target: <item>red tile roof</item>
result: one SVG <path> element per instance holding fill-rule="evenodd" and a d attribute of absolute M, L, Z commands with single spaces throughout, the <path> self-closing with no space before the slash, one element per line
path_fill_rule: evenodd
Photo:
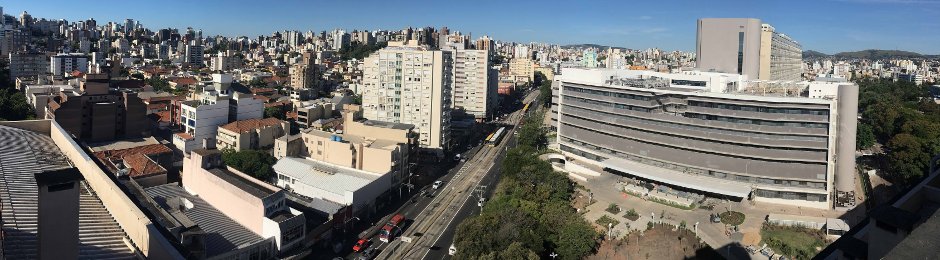
<path fill-rule="evenodd" d="M 196 82 L 198 81 L 194 78 L 190 77 L 179 77 L 177 78 L 173 78 L 168 81 L 170 81 L 180 85 L 190 85 L 198 83 Z"/>
<path fill-rule="evenodd" d="M 179 132 L 181 133 L 176 133 L 176 135 L 186 140 L 189 140 L 194 138 L 193 136 L 189 134 L 184 132 Z"/>
<path fill-rule="evenodd" d="M 221 126 L 221 128 L 234 132 L 238 133 L 242 133 L 247 132 L 251 130 L 258 129 L 271 126 L 280 125 L 282 121 L 276 118 L 265 118 L 263 119 L 250 119 L 237 121 Z"/>
<path fill-rule="evenodd" d="M 164 174 L 167 172 L 166 169 L 161 166 L 145 155 L 140 153 L 135 154 L 131 154 L 123 157 L 124 164 L 130 168 L 127 174 L 131 177 L 141 177 L 158 174 Z"/>
<path fill-rule="evenodd" d="M 161 144 L 148 144 L 150 145 L 145 145 L 131 148 L 115 150 L 110 150 L 95 152 L 95 156 L 103 159 L 110 158 L 122 158 L 127 155 L 134 154 L 157 155 L 165 153 L 172 153 L 171 149 L 165 145 Z"/>

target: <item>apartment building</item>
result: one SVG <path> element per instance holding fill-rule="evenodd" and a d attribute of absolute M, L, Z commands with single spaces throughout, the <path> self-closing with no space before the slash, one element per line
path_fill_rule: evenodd
<path fill-rule="evenodd" d="M 74 91 L 74 87 L 70 85 L 47 85 L 25 84 L 22 89 L 27 101 L 34 110 L 36 118 L 46 118 L 46 107 L 50 99 L 58 95 L 63 91 Z"/>
<path fill-rule="evenodd" d="M 136 92 L 125 90 L 110 90 L 108 76 L 101 74 L 86 74 L 80 86 L 80 91 L 61 91 L 58 95 L 48 99 L 48 103 L 44 106 L 46 118 L 54 120 L 68 132 L 81 139 L 89 141 L 106 141 L 124 138 L 139 137 L 149 131 L 149 124 L 146 117 L 146 106 L 138 96 Z"/>
<path fill-rule="evenodd" d="M 83 73 L 87 73 L 89 72 L 88 68 L 89 56 L 81 53 L 72 53 L 68 54 L 60 53 L 50 58 L 50 73 L 55 76 L 67 76 L 74 71 L 79 71 Z"/>
<path fill-rule="evenodd" d="M 179 149 L 187 153 L 203 145 L 204 139 L 213 144 L 218 134 L 218 127 L 234 121 L 259 118 L 263 118 L 263 101 L 254 98 L 251 94 L 234 91 L 232 87 L 232 76 L 225 74 L 214 74 L 212 84 L 205 86 L 203 92 L 196 94 L 198 100 L 188 100 L 180 103 L 179 116 L 179 121 L 183 131 L 174 135 L 173 143 Z"/>
<path fill-rule="evenodd" d="M 819 99 L 789 95 L 788 91 L 769 93 L 747 84 L 742 75 L 704 72 L 662 73 L 649 71 L 565 69 L 558 79 L 558 96 L 554 98 L 553 119 L 558 130 L 557 140 L 564 155 L 577 161 L 595 165 L 613 173 L 689 191 L 766 202 L 818 208 L 833 208 L 848 203 L 836 200 L 846 194 L 854 194 L 856 117 L 857 113 L 857 86 L 851 83 L 829 83 L 838 92 L 834 98 Z"/>
<path fill-rule="evenodd" d="M 257 118 L 253 119 L 249 119 L 232 122 L 218 127 L 218 134 L 216 138 L 216 144 L 219 149 L 232 149 L 236 151 L 254 149 L 254 150 L 273 147 L 275 139 L 285 135 L 285 130 L 289 130 L 290 126 L 287 122 L 274 118 Z"/>
<path fill-rule="evenodd" d="M 761 36 L 760 59 L 759 79 L 763 81 L 802 81 L 802 48 L 800 44 L 786 35 L 781 33 L 776 32 L 775 28 L 768 24 L 762 24 L 761 29 Z"/>
<path fill-rule="evenodd" d="M 318 82 L 317 77 L 317 65 L 313 64 L 293 64 L 289 69 L 291 87 L 295 89 L 314 89 L 316 90 Z"/>
<path fill-rule="evenodd" d="M 478 50 L 456 49 L 453 52 L 454 59 L 453 108 L 458 109 L 463 109 L 466 113 L 474 116 L 479 122 L 491 117 L 497 102 L 497 93 L 498 71 L 492 68 L 492 65 L 489 60 L 489 51 L 485 50 Z"/>
<path fill-rule="evenodd" d="M 9 53 L 9 78 L 13 80 L 19 77 L 32 77 L 49 74 L 50 70 L 50 61 L 49 57 L 42 53 L 17 52 Z"/>
<path fill-rule="evenodd" d="M 413 125 L 420 136 L 419 143 L 422 148 L 440 155 L 450 146 L 450 127 L 453 92 L 453 54 L 449 51 L 431 50 L 428 46 L 418 45 L 416 41 L 389 42 L 389 46 L 378 51 L 366 58 L 364 64 L 362 94 L 364 117 L 373 120 Z"/>
<path fill-rule="evenodd" d="M 275 140 L 274 155 L 280 160 L 274 170 L 279 173 L 278 186 L 285 187 L 289 186 L 302 195 L 314 198 L 321 198 L 345 205 L 355 204 L 354 212 L 374 206 L 374 199 L 394 187 L 398 187 L 408 176 L 411 171 L 411 162 L 414 150 L 418 143 L 418 134 L 413 131 L 414 126 L 405 124 L 362 119 L 361 108 L 357 105 L 346 105 L 343 114 L 342 132 L 330 132 L 313 129 L 307 129 L 294 136 L 285 136 Z M 355 194 L 347 194 L 334 190 L 345 186 L 326 188 L 321 191 L 336 191 L 327 195 L 318 193 L 317 189 L 310 189 L 335 182 L 315 182 L 316 178 L 334 179 L 334 177 L 325 175 L 318 177 L 302 176 L 311 172 L 297 169 L 321 169 L 320 174 L 340 173 L 357 177 L 342 185 L 354 185 L 349 190 Z M 311 190 L 303 191 L 297 186 L 296 181 L 302 182 Z M 318 167 L 294 167 L 297 165 L 312 165 Z M 377 185 L 371 185 L 375 182 L 381 183 Z"/>
<path fill-rule="evenodd" d="M 527 78 L 529 80 L 526 82 L 532 82 L 534 79 L 534 62 L 529 59 L 521 59 L 515 58 L 510 61 L 509 66 L 510 75 L 514 76 L 518 76 Z"/>

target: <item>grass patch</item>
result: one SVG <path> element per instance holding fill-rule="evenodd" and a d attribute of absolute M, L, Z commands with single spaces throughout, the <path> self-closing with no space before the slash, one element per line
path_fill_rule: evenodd
<path fill-rule="evenodd" d="M 615 214 L 621 213 L 620 212 L 621 210 L 619 206 L 613 203 L 610 203 L 608 207 L 605 210 L 610 213 Z"/>
<path fill-rule="evenodd" d="M 639 214 L 634 210 L 636 209 L 629 209 L 623 217 L 632 221 L 636 221 L 639 217 Z"/>
<path fill-rule="evenodd" d="M 762 242 L 767 244 L 770 248 L 793 259 L 809 259 L 818 253 L 817 248 L 821 248 L 825 246 L 825 234 L 820 230 L 798 227 L 779 226 L 768 224 L 764 224 L 761 229 Z"/>
<path fill-rule="evenodd" d="M 620 223 L 618 220 L 614 219 L 607 215 L 605 215 L 596 220 L 595 223 L 604 227 L 613 226 L 615 226 Z"/>
<path fill-rule="evenodd" d="M 741 225 L 744 221 L 745 220 L 745 216 L 743 213 L 734 211 L 727 211 L 719 214 L 719 218 L 720 218 L 722 223 L 730 225 L 735 226 Z"/>

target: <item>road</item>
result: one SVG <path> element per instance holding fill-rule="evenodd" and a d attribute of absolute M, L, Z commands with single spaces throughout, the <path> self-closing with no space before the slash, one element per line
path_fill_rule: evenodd
<path fill-rule="evenodd" d="M 488 183 L 493 183 L 493 178 L 487 178 L 494 170 L 497 159 L 501 157 L 511 139 L 511 135 L 494 146 L 482 146 L 480 150 L 467 160 L 434 197 L 432 201 L 417 214 L 413 215 L 413 222 L 406 227 L 403 236 L 387 244 L 379 245 L 381 252 L 376 259 L 424 259 L 432 251 L 438 252 L 446 250 L 451 243 L 444 245 L 439 241 L 444 235 L 445 231 L 451 232 L 444 240 L 452 240 L 453 228 L 463 219 L 469 216 L 468 207 L 476 207 L 475 200 L 470 199 L 481 184 L 486 179 Z M 522 110 L 512 112 L 508 121 L 513 126 L 509 129 L 514 129 L 522 117 Z M 533 100 L 538 94 L 531 93 L 525 98 L 524 103 Z M 408 240 L 411 242 L 402 242 Z"/>

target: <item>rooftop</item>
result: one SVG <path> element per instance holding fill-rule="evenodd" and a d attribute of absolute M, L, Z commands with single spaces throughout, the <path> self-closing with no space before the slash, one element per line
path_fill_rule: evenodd
<path fill-rule="evenodd" d="M 250 194 L 258 198 L 264 198 L 269 196 L 275 193 L 275 192 L 252 181 L 246 180 L 227 169 L 221 168 L 216 168 L 212 169 L 208 169 L 207 171 L 224 180 L 230 184 L 241 189 Z"/>
<path fill-rule="evenodd" d="M 103 150 L 95 152 L 94 153 L 95 156 L 103 159 L 112 158 L 122 158 L 129 155 L 135 154 L 154 155 L 166 153 L 172 153 L 172 150 L 164 144 L 158 144 L 150 144 L 134 147 L 122 149 L 112 150 Z"/>
<path fill-rule="evenodd" d="M 364 120 L 360 122 L 367 126 L 373 126 L 387 128 L 402 130 L 414 129 L 414 125 L 401 123 L 390 122 L 374 120 Z"/>
<path fill-rule="evenodd" d="M 42 172 L 50 172 L 72 168 L 71 163 L 49 136 L 41 133 L 7 126 L 0 126 L 0 143 L 4 144 L 0 152 L 0 203 L 3 209 L 0 213 L 4 235 L 2 242 L 4 256 L 8 259 L 27 259 L 36 258 L 37 251 L 38 213 L 38 188 L 34 174 Z M 132 251 L 124 242 L 125 237 L 120 227 L 107 211 L 98 197 L 83 182 L 80 186 L 80 211 L 79 228 L 80 258 L 134 258 Z"/>
<path fill-rule="evenodd" d="M 272 126 L 277 126 L 284 122 L 276 118 L 264 118 L 262 119 L 249 119 L 237 121 L 227 124 L 220 126 L 222 128 L 234 132 L 239 133 L 243 133 L 248 132 L 252 130 L 264 128 Z"/>
<path fill-rule="evenodd" d="M 342 166 L 306 159 L 289 157 L 285 157 L 278 160 L 273 167 L 278 174 L 289 176 L 297 179 L 304 184 L 317 187 L 331 193 L 343 195 L 348 191 L 356 191 L 378 179 L 380 175 L 371 173 L 364 171 Z"/>
<path fill-rule="evenodd" d="M 192 221 L 200 227 L 206 234 L 205 238 L 206 256 L 210 257 L 232 251 L 243 246 L 254 244 L 264 240 L 263 238 L 241 225 L 218 210 L 199 197 L 188 193 L 181 187 L 175 183 L 171 183 L 163 185 L 147 188 L 145 192 L 165 210 L 169 212 L 173 210 L 168 202 L 174 199 L 180 198 L 184 198 L 192 202 L 193 207 L 182 212 Z"/>

